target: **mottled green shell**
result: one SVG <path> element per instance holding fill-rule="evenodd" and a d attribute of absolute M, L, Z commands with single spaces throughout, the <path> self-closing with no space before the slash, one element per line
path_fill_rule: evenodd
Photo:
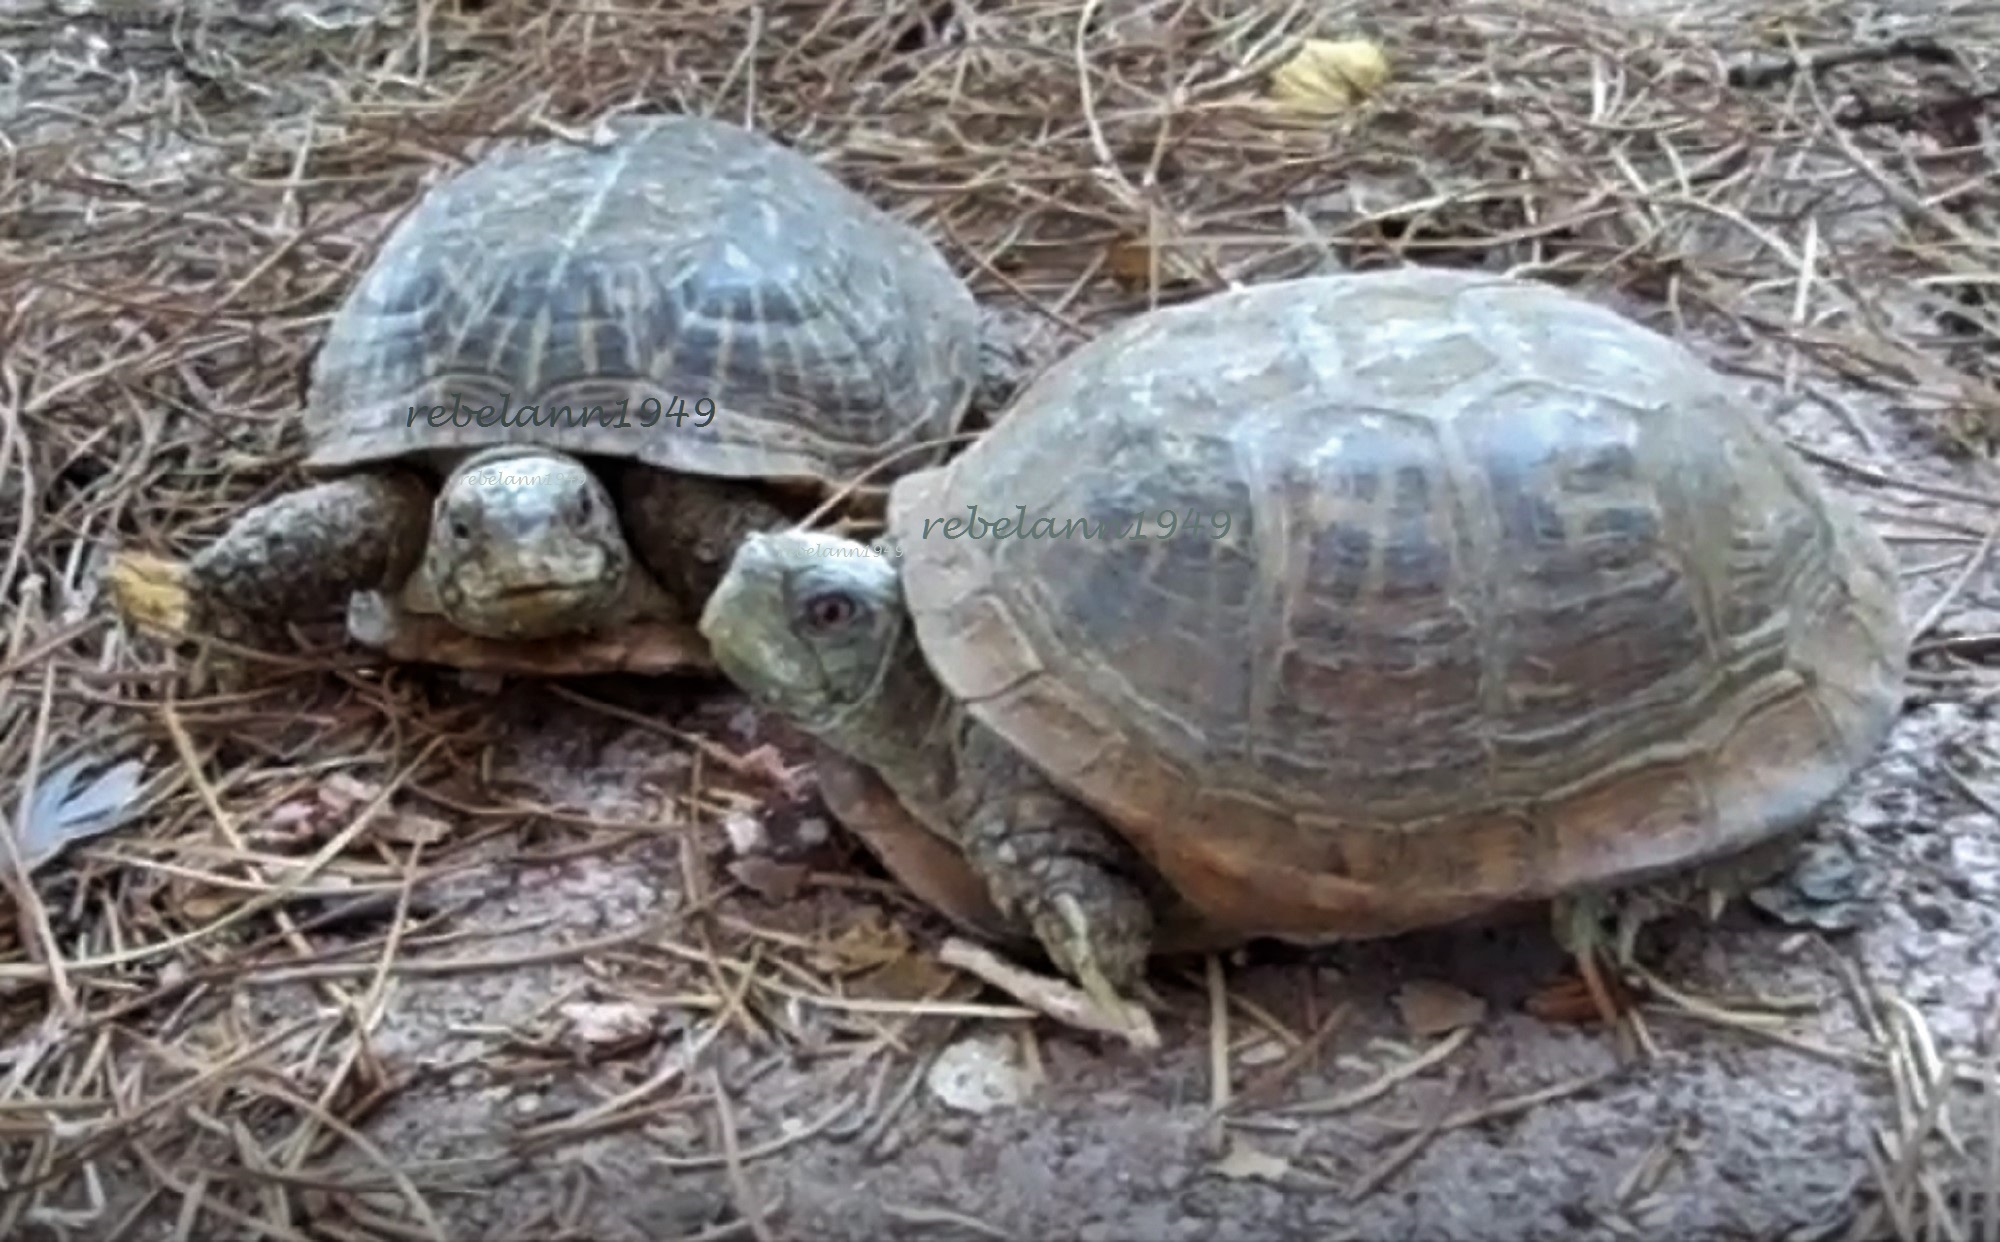
<path fill-rule="evenodd" d="M 987 723 L 1132 837 L 1193 902 L 1226 923 L 1307 939 L 1392 932 L 1588 886 L 1637 881 L 1761 842 L 1809 820 L 1880 744 L 1898 711 L 1906 652 L 1894 566 L 1884 546 L 1759 420 L 1743 394 L 1673 341 L 1552 286 L 1478 274 L 1415 269 L 1267 284 L 1140 316 L 1075 352 L 1042 377 L 988 436 L 951 464 L 899 481 L 890 504 L 917 634 L 939 676 Z M 1026 518 L 1030 530 L 946 528 L 976 505 L 980 519 Z"/>
<path fill-rule="evenodd" d="M 601 149 L 557 142 L 501 150 L 434 189 L 394 231 L 334 321 L 317 363 L 307 418 L 316 465 L 343 466 L 419 451 L 533 442 L 715 476 L 836 480 L 910 444 L 955 432 L 977 382 L 979 321 L 971 293 L 930 242 L 788 148 L 748 130 L 698 116 L 625 117 L 612 125 L 617 140 Z M 918 451 L 887 473 L 936 460 Z M 437 405 L 455 413 L 432 424 Z"/>

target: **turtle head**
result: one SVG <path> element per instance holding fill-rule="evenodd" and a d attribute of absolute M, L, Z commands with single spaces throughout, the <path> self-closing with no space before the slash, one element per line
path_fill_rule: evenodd
<path fill-rule="evenodd" d="M 435 505 L 423 570 L 446 618 L 468 633 L 497 640 L 530 640 L 584 632 L 607 620 L 623 594 L 632 560 L 612 497 L 598 476 L 579 460 L 558 452 L 529 451 L 475 456 L 446 478 Z"/>
<path fill-rule="evenodd" d="M 758 704 L 782 713 L 837 747 L 843 723 L 878 696 L 893 662 L 901 657 L 907 623 L 896 560 L 873 547 L 821 532 L 787 530 L 748 535 L 736 550 L 724 577 L 707 599 L 698 627 L 721 671 Z"/>

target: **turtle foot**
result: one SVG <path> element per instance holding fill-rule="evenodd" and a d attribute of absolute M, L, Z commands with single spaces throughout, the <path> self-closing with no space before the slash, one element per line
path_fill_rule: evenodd
<path fill-rule="evenodd" d="M 1124 893 L 1080 893 L 1072 889 L 1054 891 L 1031 912 L 1030 920 L 1037 937 L 1058 970 L 1076 981 L 1099 1006 L 1114 1014 L 1132 1003 L 1142 985 L 1150 944 L 1151 914 L 1144 902 Z"/>
<path fill-rule="evenodd" d="M 1564 996 L 1547 998 L 1551 1009 L 1590 1014 L 1609 1029 L 1619 1027 L 1631 1005 L 1631 994 L 1624 984 L 1626 968 L 1632 964 L 1638 934 L 1658 911 L 1643 891 L 1583 894 L 1557 900 L 1553 910 L 1555 939 L 1574 960 L 1577 976 L 1576 987 L 1563 987 Z M 1578 999 L 1589 1002 L 1587 1010 L 1575 1003 Z"/>
<path fill-rule="evenodd" d="M 1789 834 L 1742 851 L 1624 888 L 1568 895 L 1553 902 L 1554 934 L 1559 944 L 1575 958 L 1580 982 L 1597 1017 L 1610 1027 L 1621 1023 L 1636 993 L 1629 980 L 1642 932 L 1675 916 L 1695 914 L 1704 922 L 1714 923 L 1732 903 L 1752 895 L 1775 876 L 1792 867 L 1801 856 L 1801 837 Z"/>

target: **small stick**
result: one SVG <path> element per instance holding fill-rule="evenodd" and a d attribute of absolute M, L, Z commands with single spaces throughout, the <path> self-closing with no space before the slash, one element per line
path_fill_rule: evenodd
<path fill-rule="evenodd" d="M 716 1114 L 728 1181 L 739 1212 L 756 1242 L 776 1242 L 765 1220 L 763 1210 L 744 1170 L 733 1111 L 718 1072 L 712 1069 L 707 1074 L 709 1090 Z"/>
<path fill-rule="evenodd" d="M 1229 1009 L 1227 990 L 1220 957 L 1215 953 L 1206 955 L 1205 969 L 1210 1005 L 1210 1037 L 1211 1116 L 1217 1116 L 1227 1110 L 1231 1102 Z"/>
<path fill-rule="evenodd" d="M 1136 1048 L 1155 1051 L 1162 1043 L 1150 1015 L 1136 1004 L 1128 1004 L 1124 1015 L 1107 1014 L 1082 990 L 1061 980 L 1032 972 L 1006 961 L 982 946 L 953 936 L 942 945 L 938 957 L 945 964 L 964 971 L 1001 990 L 1023 1004 L 1061 1022 L 1080 1029 L 1123 1037 Z"/>
<path fill-rule="evenodd" d="M 1956 57 L 1936 40 L 1924 37 L 1904 37 L 1874 46 L 1801 53 L 1779 60 L 1754 61 L 1734 66 L 1727 73 L 1727 84 L 1738 87 L 1758 88 L 1786 80 L 1802 72 L 1816 74 L 1844 65 L 1880 63 L 1898 59 L 1908 59 L 1931 64 L 1954 64 Z"/>

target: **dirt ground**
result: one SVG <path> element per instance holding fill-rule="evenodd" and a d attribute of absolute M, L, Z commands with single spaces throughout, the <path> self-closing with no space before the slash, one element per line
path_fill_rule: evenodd
<path fill-rule="evenodd" d="M 2000 85 L 2000 20 L 1976 7 L 1534 5 L 958 4 L 480 7 L 92 5 L 10 7 L 0 85 L 10 176 L 0 224 L 0 465 L 11 634 L 0 664 L 0 788 L 25 829 L 36 778 L 73 759 L 138 758 L 147 778 L 125 824 L 10 884 L 0 952 L 0 1238 L 43 1239 L 966 1239 L 1927 1239 L 2000 1240 L 2000 684 L 1991 421 L 2000 416 L 1996 124 L 1965 96 Z M 1540 924 L 1442 931 L 1309 953 L 1264 944 L 1224 958 L 1160 962 L 1160 1051 L 1057 1027 L 937 962 L 948 927 L 882 878 L 817 802 L 798 738 L 714 682 L 608 678 L 492 684 L 439 669 L 390 667 L 324 633 L 244 686 L 212 679 L 209 653 L 114 625 L 95 581 L 111 546 L 188 552 L 244 505 L 298 480 L 290 412 L 323 319 L 422 176 L 482 134 L 574 126 L 628 102 L 747 110 L 940 235 L 984 296 L 1018 319 L 1031 358 L 1160 298 L 1321 267 L 1402 261 L 1524 266 L 1685 337 L 1737 374 L 1831 484 L 1857 499 L 1903 560 L 1918 644 L 1909 705 L 1891 741 L 1818 830 L 1822 928 L 1745 907 L 1656 930 L 1623 1032 L 1586 1022 L 1559 993 L 1571 970 Z M 1380 101 L 1286 146 L 1224 106 L 1261 86 L 1288 38 L 1359 35 L 1388 49 L 1394 74 Z M 1724 68 L 1920 33 L 1936 42 L 1838 72 L 1731 84 Z"/>

